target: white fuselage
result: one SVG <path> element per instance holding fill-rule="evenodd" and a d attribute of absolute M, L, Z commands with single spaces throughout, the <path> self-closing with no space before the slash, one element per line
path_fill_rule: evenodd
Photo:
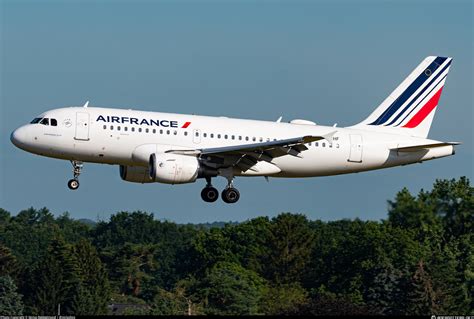
<path fill-rule="evenodd" d="M 31 153 L 60 159 L 131 166 L 147 166 L 149 152 L 163 152 L 171 150 L 184 150 L 201 149 L 246 144 L 285 139 L 302 136 L 320 136 L 336 131 L 330 141 L 322 140 L 306 144 L 308 150 L 301 152 L 301 157 L 291 156 L 282 156 L 274 158 L 271 162 L 280 170 L 269 170 L 263 169 L 238 172 L 234 175 L 270 176 L 275 177 L 300 177 L 323 176 L 357 172 L 403 165 L 452 155 L 454 150 L 452 145 L 411 152 L 399 152 L 390 149 L 407 145 L 428 144 L 436 141 L 399 134 L 384 133 L 353 128 L 344 128 L 306 124 L 297 124 L 228 118 L 139 111 L 134 110 L 88 107 L 68 107 L 45 112 L 39 117 L 57 120 L 57 125 L 28 124 L 19 128 L 12 134 L 11 139 L 15 145 Z"/>

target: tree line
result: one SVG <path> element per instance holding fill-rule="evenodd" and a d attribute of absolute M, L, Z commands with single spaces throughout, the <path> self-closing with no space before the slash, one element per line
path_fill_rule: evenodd
<path fill-rule="evenodd" d="M 58 304 L 62 315 L 111 314 L 113 304 L 124 304 L 123 314 L 218 314 L 242 315 L 251 314 L 309 315 L 352 314 L 362 315 L 379 314 L 389 315 L 468 314 L 473 313 L 474 261 L 473 223 L 474 219 L 474 190 L 466 176 L 455 180 L 437 180 L 430 191 L 421 190 L 416 196 L 403 188 L 388 204 L 388 219 L 379 221 L 345 220 L 332 221 L 310 220 L 303 214 L 282 213 L 274 218 L 259 217 L 240 223 L 227 223 L 219 227 L 208 227 L 200 225 L 185 225 L 156 220 L 152 214 L 140 211 L 115 213 L 109 220 L 93 224 L 71 218 L 67 212 L 56 218 L 47 208 L 24 210 L 14 215 L 0 208 L 0 314 L 52 315 L 58 312 Z"/>

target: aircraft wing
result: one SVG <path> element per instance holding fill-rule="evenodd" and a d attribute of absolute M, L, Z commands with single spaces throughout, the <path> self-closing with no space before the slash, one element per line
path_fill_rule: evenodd
<path fill-rule="evenodd" d="M 274 158 L 288 155 L 298 157 L 302 157 L 300 153 L 308 149 L 304 144 L 325 139 L 332 143 L 332 136 L 338 131 L 334 131 L 327 134 L 319 136 L 305 136 L 279 140 L 256 143 L 227 146 L 212 148 L 207 148 L 192 150 L 172 150 L 167 152 L 170 153 L 189 155 L 194 155 L 198 156 L 205 161 L 207 165 L 218 168 L 223 167 L 237 166 L 244 172 L 253 166 L 259 161 L 271 162 Z"/>
<path fill-rule="evenodd" d="M 439 142 L 441 143 L 424 144 L 418 145 L 406 146 L 391 148 L 391 150 L 402 152 L 414 152 L 427 149 L 432 148 L 454 145 L 458 145 L 462 143 L 456 142 Z"/>

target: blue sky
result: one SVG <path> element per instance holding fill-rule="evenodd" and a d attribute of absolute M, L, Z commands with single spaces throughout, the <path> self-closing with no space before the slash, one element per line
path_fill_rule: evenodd
<path fill-rule="evenodd" d="M 95 1 L 0 1 L 1 52 L 0 105 L 0 206 L 14 213 L 29 207 L 49 207 L 57 216 L 66 210 L 75 218 L 107 219 L 111 214 L 121 210 L 143 210 L 154 213 L 156 217 L 178 222 L 239 221 L 263 215 L 274 216 L 281 212 L 305 213 L 311 219 L 333 220 L 342 218 L 381 219 L 387 217 L 387 203 L 404 185 L 414 192 L 430 188 L 436 178 L 473 177 L 473 5 L 471 1 L 255 1 Z M 8 139 L 11 131 L 46 110 L 64 106 L 81 105 L 88 99 L 91 105 L 157 111 L 275 120 L 281 115 L 287 121 L 296 118 L 310 119 L 320 124 L 344 126 L 353 124 L 364 118 L 428 55 L 453 56 L 454 60 L 430 133 L 431 138 L 449 141 L 463 141 L 455 156 L 415 165 L 343 176 L 303 179 L 270 179 L 269 184 L 262 178 L 237 178 L 236 185 L 241 192 L 241 200 L 235 205 L 203 203 L 199 194 L 205 182 L 172 186 L 159 184 L 141 185 L 121 181 L 116 166 L 87 164 L 81 177 L 81 189 L 72 193 L 65 184 L 72 174 L 69 162 L 35 156 L 15 148 Z M 214 181 L 220 190 L 225 184 L 224 178 Z"/>

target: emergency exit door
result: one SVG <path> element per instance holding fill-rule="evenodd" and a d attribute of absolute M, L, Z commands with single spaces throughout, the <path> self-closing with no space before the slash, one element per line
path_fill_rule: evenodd
<path fill-rule="evenodd" d="M 77 112 L 76 115 L 76 124 L 75 139 L 78 140 L 89 140 L 89 113 L 81 112 Z"/>

